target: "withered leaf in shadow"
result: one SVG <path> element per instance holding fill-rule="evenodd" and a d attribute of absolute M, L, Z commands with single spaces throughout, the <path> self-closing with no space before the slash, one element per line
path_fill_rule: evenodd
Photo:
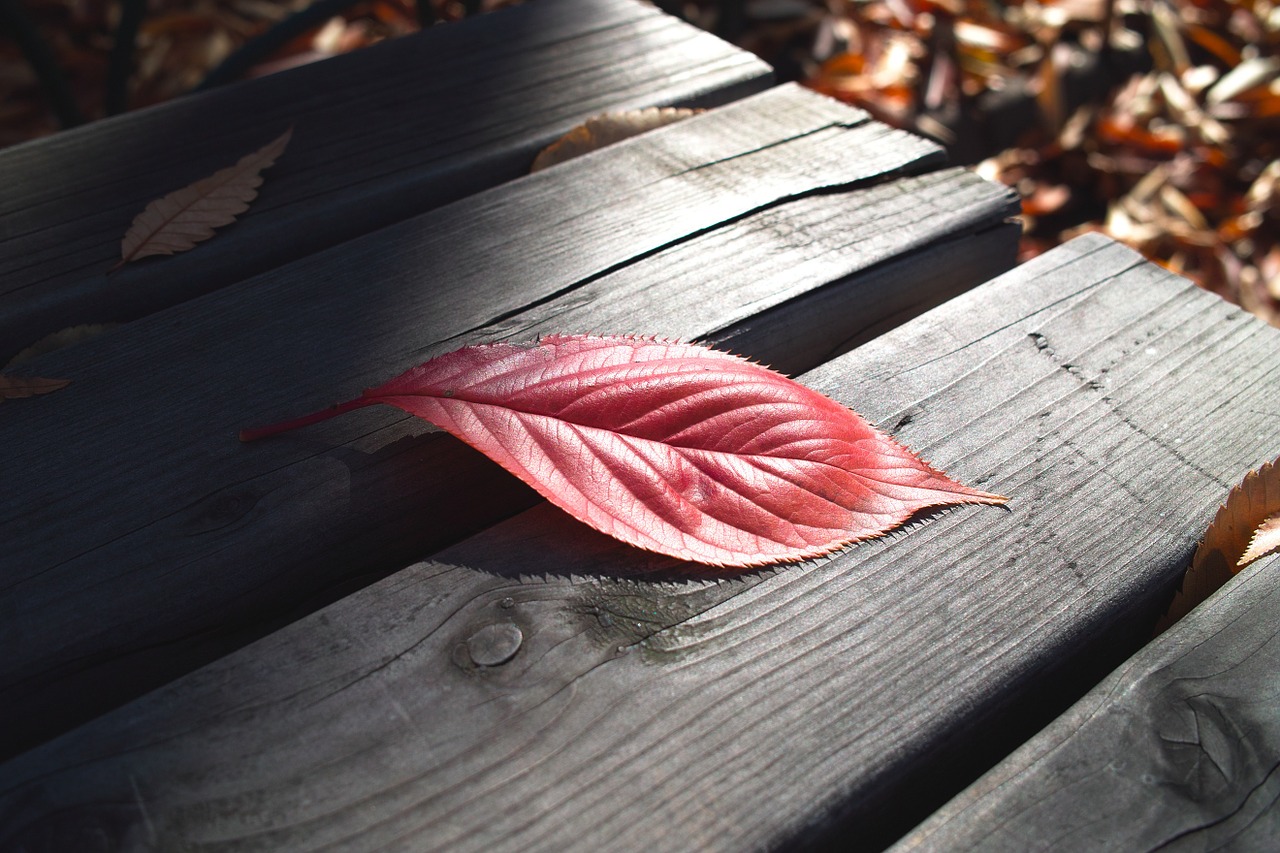
<path fill-rule="evenodd" d="M 122 240 L 121 259 L 109 272 L 113 272 L 129 262 L 152 255 L 170 255 L 188 250 L 214 235 L 215 229 L 230 224 L 249 207 L 263 181 L 261 173 L 276 162 L 286 148 L 292 133 L 292 128 L 262 148 L 243 157 L 235 164 L 152 202 L 135 218 Z"/>
<path fill-rule="evenodd" d="M 0 400 L 27 398 L 50 393 L 61 389 L 70 384 L 71 380 L 36 377 L 23 377 L 0 374 Z"/>
<path fill-rule="evenodd" d="M 647 109 L 606 113 L 591 118 L 573 129 L 539 153 L 530 169 L 532 173 L 651 130 L 686 119 L 703 111 L 689 108 L 660 108 L 652 107 Z"/>
<path fill-rule="evenodd" d="M 101 324 L 83 324 L 66 328 L 48 335 L 17 353 L 4 367 L 9 368 L 26 362 L 36 357 L 95 337 L 118 326 L 118 323 L 105 323 Z"/>

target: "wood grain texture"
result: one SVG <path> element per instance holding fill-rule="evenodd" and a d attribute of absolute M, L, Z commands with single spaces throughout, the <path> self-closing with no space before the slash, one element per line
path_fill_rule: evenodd
<path fill-rule="evenodd" d="M 0 464 L 0 532 L 9 546 L 0 561 L 0 644 L 20 651 L 0 659 L 0 730 L 7 755 L 131 698 L 302 612 L 530 505 L 533 495 L 475 453 L 391 411 L 366 411 L 280 440 L 244 447 L 234 440 L 237 430 L 307 411 L 380 382 L 435 353 L 480 340 L 557 331 L 641 332 L 689 338 L 717 334 L 762 360 L 805 367 L 881 323 L 892 324 L 1012 264 L 1016 230 L 1003 224 L 1014 203 L 1008 192 L 954 172 L 874 186 L 889 173 L 930 162 L 936 150 L 815 95 L 784 88 L 620 145 L 618 157 L 589 157 L 476 196 L 33 362 L 30 369 L 75 380 L 65 406 L 25 406 L 0 422 L 0 435 L 24 452 Z M 805 196 L 806 191 L 840 180 L 871 187 Z M 830 315 L 809 323 L 808 294 Z M 749 320 L 769 309 L 778 322 L 753 327 Z M 919 253 L 895 273 L 892 260 Z"/>
<path fill-rule="evenodd" d="M 1052 724 L 904 839 L 894 850 L 1006 850 L 1010 851 L 1089 850 L 1272 850 L 1280 833 L 1280 716 L 1277 712 L 1277 672 L 1280 664 L 1280 561 L 1274 558 L 1249 567 L 1195 611 L 1140 652 Z"/>
<path fill-rule="evenodd" d="M 934 805 L 924 794 L 962 748 L 995 759 L 1014 720 L 1005 712 L 1042 696 L 1094 640 L 1111 641 L 1167 594 L 1227 485 L 1280 441 L 1280 389 L 1265 380 L 1280 333 L 1102 238 L 1086 236 L 804 375 L 807 384 L 850 404 L 962 481 L 1012 496 L 1008 509 L 957 508 L 823 561 L 742 574 L 681 565 L 616 544 L 543 505 L 394 575 L 0 769 L 0 822 L 8 848 L 51 849 L 77 832 L 138 848 L 422 850 L 748 849 L 837 836 L 845 846 L 866 844 Z M 471 649 L 478 634 L 512 637 L 514 625 L 522 641 L 506 664 L 481 665 L 501 655 Z"/>
<path fill-rule="evenodd" d="M 634 0 L 543 0 L 425 32 L 305 67 L 183 98 L 0 152 L 0 363 L 37 339 L 70 325 L 127 321 L 522 175 L 539 149 L 598 111 L 661 105 L 717 105 L 768 86 L 771 71 L 756 58 Z M 296 130 L 289 150 L 269 175 L 260 198 L 236 226 L 189 254 L 130 265 L 108 279 L 105 272 L 120 257 L 120 241 L 134 216 L 153 200 L 223 168 L 293 125 Z"/>

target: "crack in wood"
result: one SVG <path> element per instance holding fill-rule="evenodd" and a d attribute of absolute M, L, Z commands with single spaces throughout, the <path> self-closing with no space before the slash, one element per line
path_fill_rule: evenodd
<path fill-rule="evenodd" d="M 1187 467 L 1223 489 L 1229 489 L 1232 484 L 1198 464 L 1167 439 L 1153 433 L 1135 421 L 1133 417 L 1124 411 L 1121 403 L 1111 393 L 1105 393 L 1108 387 L 1100 380 L 1087 374 L 1084 367 L 1060 357 L 1044 333 L 1032 330 L 1027 336 L 1038 352 L 1048 358 L 1063 372 L 1070 376 L 1082 390 L 1101 395 L 1097 398 L 1118 421 L 1146 441 L 1158 447 Z"/>
<path fill-rule="evenodd" d="M 674 174 L 673 178 L 695 173 L 798 142 L 802 140 L 821 135 L 831 136 L 831 130 L 850 130 L 867 124 L 871 119 L 869 115 L 865 114 L 852 121 L 833 121 L 824 125 L 746 150 L 692 166 Z"/>
<path fill-rule="evenodd" d="M 497 315 L 481 323 L 443 339 L 441 345 L 464 340 L 499 328 L 509 320 L 568 298 L 576 291 L 634 265 L 720 230 L 729 228 L 749 218 L 809 197 L 840 194 L 891 180 L 898 175 L 897 171 L 882 173 L 844 183 L 824 186 L 780 197 L 709 225 L 686 233 L 680 237 L 616 262 L 591 274 L 578 279 L 527 303 Z M 921 165 L 934 158 L 930 155 L 917 159 L 912 165 Z"/>
<path fill-rule="evenodd" d="M 1256 812 L 1245 821 L 1242 827 L 1230 828 L 1227 832 L 1220 834 L 1213 833 L 1214 829 L 1225 826 L 1242 813 L 1257 793 L 1264 791 L 1273 780 L 1280 780 L 1280 760 L 1271 765 L 1267 772 L 1255 785 L 1243 792 L 1243 795 L 1233 808 L 1212 820 L 1184 830 L 1148 849 L 1152 853 L 1157 851 L 1168 850 L 1183 842 L 1198 836 L 1213 835 L 1214 837 L 1205 839 L 1204 844 L 1220 849 L 1229 841 L 1237 837 L 1257 820 L 1266 814 L 1269 808 L 1280 802 L 1280 785 L 1274 786 L 1276 790 L 1269 800 L 1259 808 L 1255 805 Z"/>

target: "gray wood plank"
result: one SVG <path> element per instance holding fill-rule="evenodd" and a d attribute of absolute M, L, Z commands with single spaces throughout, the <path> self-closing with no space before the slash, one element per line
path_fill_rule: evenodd
<path fill-rule="evenodd" d="M 1011 496 L 1008 508 L 958 508 L 822 561 L 741 574 L 689 566 L 621 546 L 543 505 L 403 570 L 161 690 L 0 767 L 0 814 L 8 846 L 42 851 L 77 833 L 138 848 L 455 850 L 744 849 L 829 839 L 863 847 L 911 827 L 959 758 L 990 762 L 1013 747 L 1007 737 L 1075 665 L 1084 667 L 1165 597 L 1229 482 L 1274 452 L 1280 389 L 1267 379 L 1280 332 L 1098 236 L 1053 251 L 805 375 L 806 383 L 849 404 L 958 478 Z"/>
<path fill-rule="evenodd" d="M 1012 263 L 1016 229 L 1003 223 L 1015 204 L 1007 191 L 955 172 L 875 185 L 897 171 L 930 164 L 937 149 L 811 93 L 784 87 L 619 146 L 618 150 L 534 175 L 149 318 L 31 365 L 40 374 L 73 378 L 72 388 L 5 412 L 0 435 L 23 452 L 0 462 L 0 534 L 9 545 L 0 558 L 0 644 L 17 651 L 0 659 L 0 741 L 8 755 L 176 676 L 287 619 L 531 505 L 532 493 L 462 445 L 392 411 L 368 412 L 271 442 L 241 447 L 236 430 L 313 410 L 465 342 L 559 330 L 638 332 L 684 337 L 716 335 L 760 359 L 803 367 L 875 330 L 978 283 Z M 750 320 L 765 311 L 778 312 L 764 325 Z"/>
<path fill-rule="evenodd" d="M 717 105 L 768 86 L 772 72 L 758 59 L 634 0 L 544 0 L 418 34 L 302 68 L 205 92 L 0 151 L 0 363 L 41 337 L 70 325 L 130 320 L 524 174 L 539 149 L 587 117 L 604 110 L 671 104 Z M 185 255 L 137 262 L 107 277 L 131 220 L 147 203 L 228 165 L 292 126 L 296 129 L 288 150 L 268 174 L 259 198 L 238 223 Z"/>
<path fill-rule="evenodd" d="M 1203 605 L 1132 658 L 1052 724 L 905 838 L 894 850 L 1170 850 L 1273 850 L 1280 835 L 1280 730 L 1276 691 L 1280 654 L 1280 559 L 1272 558 L 1249 567 Z"/>

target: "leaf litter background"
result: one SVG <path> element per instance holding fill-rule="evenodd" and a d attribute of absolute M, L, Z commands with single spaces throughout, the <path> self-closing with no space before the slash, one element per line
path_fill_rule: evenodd
<path fill-rule="evenodd" d="M 948 146 L 953 160 L 1017 188 L 1023 196 L 1024 260 L 1084 230 L 1100 230 L 1280 326 L 1280 241 L 1276 205 L 1280 179 L 1280 9 L 1263 0 L 1059 0 L 1001 3 L 972 0 L 664 0 L 657 5 L 756 53 L 779 70 L 780 75 L 864 108 L 888 123 L 932 136 Z M 309 3 L 305 0 L 151 0 L 139 29 L 126 101 L 129 109 L 154 104 L 188 91 L 238 47 Z M 376 0 L 358 4 L 290 43 L 250 73 L 264 74 L 417 31 L 425 20 L 436 27 L 510 3 L 505 0 Z M 49 44 L 81 111 L 91 120 L 104 114 L 104 82 L 121 4 L 91 0 L 25 0 L 23 6 Z M 0 42 L 0 146 L 56 132 L 57 123 L 36 78 L 12 39 Z"/>

